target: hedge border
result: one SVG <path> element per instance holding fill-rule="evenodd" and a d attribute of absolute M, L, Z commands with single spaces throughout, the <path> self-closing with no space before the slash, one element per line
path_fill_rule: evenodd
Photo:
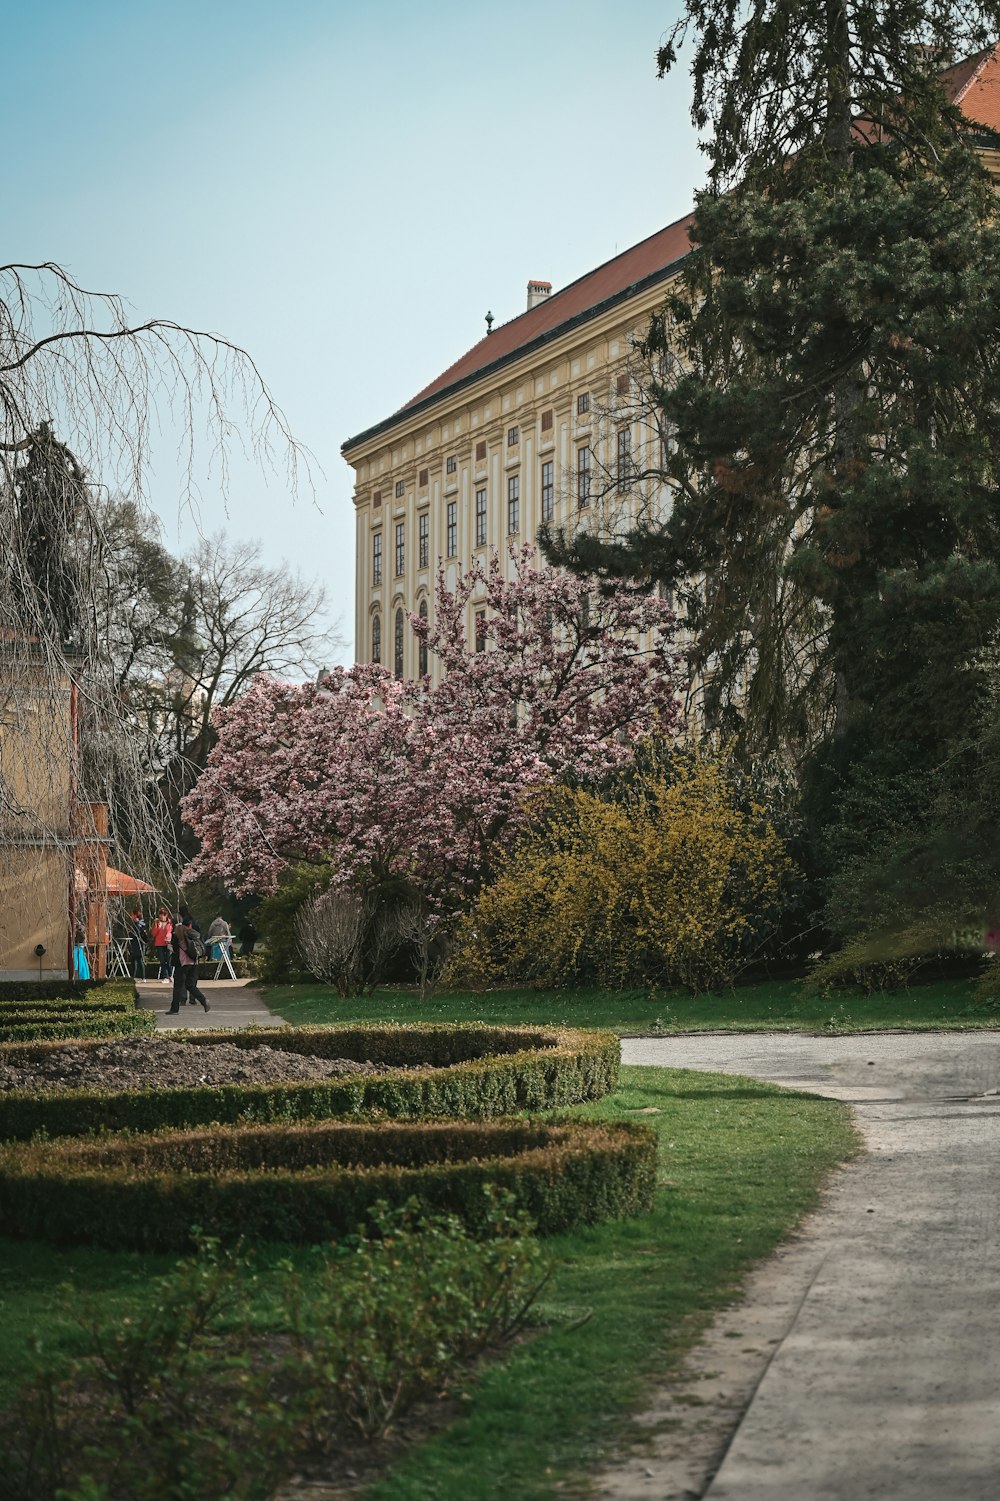
<path fill-rule="evenodd" d="M 10 1091 L 0 1094 L 0 1138 L 24 1140 L 37 1133 L 74 1136 L 102 1130 L 155 1131 L 172 1127 L 189 1128 L 215 1123 L 290 1121 L 353 1117 L 416 1119 L 432 1117 L 493 1118 L 528 1111 L 564 1107 L 604 1097 L 617 1083 L 621 1046 L 616 1033 L 578 1029 L 510 1027 L 456 1023 L 254 1029 L 173 1034 L 163 1045 L 210 1045 L 227 1041 L 242 1047 L 269 1046 L 321 1056 L 405 1065 L 380 1075 L 350 1075 L 330 1080 L 126 1091 Z M 66 1046 L 58 1043 L 22 1042 L 0 1046 L 0 1062 L 15 1062 Z M 101 1044 L 96 1040 L 74 1044 L 84 1050 Z"/>
<path fill-rule="evenodd" d="M 473 1233 L 485 1233 L 489 1224 L 486 1185 L 505 1187 L 544 1235 L 649 1211 L 656 1183 L 656 1137 L 649 1127 L 632 1122 L 521 1119 L 515 1121 L 363 1124 L 341 1123 L 246 1128 L 221 1126 L 210 1132 L 175 1132 L 151 1136 L 11 1144 L 0 1147 L 0 1223 L 3 1233 L 55 1242 L 147 1251 L 185 1250 L 191 1244 L 191 1226 L 228 1240 L 243 1236 L 267 1240 L 318 1242 L 355 1231 L 378 1199 L 398 1207 L 414 1196 L 428 1209 L 457 1213 Z"/>
<path fill-rule="evenodd" d="M 65 1043 L 86 1040 L 107 1041 L 122 1037 L 155 1033 L 155 1018 L 152 1013 L 136 1010 L 131 1012 L 115 1010 L 103 1012 L 92 1009 L 86 1012 L 68 1011 L 60 1015 L 15 1013 L 16 1019 L 10 1019 L 0 1012 L 0 1043 L 58 1040 Z"/>

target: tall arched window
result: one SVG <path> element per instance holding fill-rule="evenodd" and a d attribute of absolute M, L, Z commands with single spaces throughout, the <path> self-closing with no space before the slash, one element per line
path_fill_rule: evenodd
<path fill-rule="evenodd" d="M 404 654 L 404 616 L 402 608 L 398 608 L 395 615 L 394 642 L 394 676 L 400 680 L 403 676 Z"/>
<path fill-rule="evenodd" d="M 373 663 L 377 664 L 381 662 L 381 624 L 380 617 L 377 613 L 372 619 L 371 636 L 371 659 Z"/>
<path fill-rule="evenodd" d="M 419 647 L 419 675 L 422 677 L 426 676 L 428 671 L 428 648 L 426 642 L 421 640 Z M 428 617 L 428 606 L 426 600 L 421 600 L 419 607 L 419 616 L 422 621 L 427 621 Z"/>

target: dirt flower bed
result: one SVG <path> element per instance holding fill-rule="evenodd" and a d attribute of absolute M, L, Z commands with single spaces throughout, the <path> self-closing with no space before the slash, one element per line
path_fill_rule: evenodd
<path fill-rule="evenodd" d="M 165 1038 L 141 1036 L 110 1041 L 95 1048 L 80 1049 L 71 1045 L 16 1063 L 0 1059 L 0 1091 L 42 1089 L 48 1091 L 86 1088 L 113 1091 L 243 1083 L 259 1084 L 317 1080 L 349 1075 L 387 1073 L 387 1066 L 366 1062 L 310 1056 L 262 1044 L 251 1049 L 224 1042 L 201 1046 L 193 1042 L 177 1043 Z"/>

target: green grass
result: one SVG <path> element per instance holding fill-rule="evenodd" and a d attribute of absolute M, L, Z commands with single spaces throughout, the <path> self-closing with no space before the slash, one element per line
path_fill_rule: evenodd
<path fill-rule="evenodd" d="M 644 1116 L 660 1135 L 662 1185 L 651 1216 L 587 1229 L 546 1242 L 558 1265 L 544 1296 L 548 1327 L 515 1349 L 505 1362 L 487 1367 L 469 1390 L 463 1417 L 399 1464 L 392 1475 L 370 1490 L 371 1501 L 541 1501 L 612 1444 L 652 1383 L 665 1377 L 717 1309 L 731 1299 L 750 1266 L 772 1249 L 816 1199 L 818 1187 L 829 1170 L 853 1151 L 856 1142 L 847 1107 L 833 1101 L 793 1094 L 744 1078 L 648 1068 L 628 1068 L 615 1095 L 580 1112 L 608 1118 L 651 1106 L 657 1113 Z M 172 1260 L 89 1251 L 57 1252 L 40 1245 L 3 1241 L 0 1317 L 0 1397 L 23 1381 L 32 1362 L 27 1342 L 34 1337 L 53 1359 L 73 1352 L 78 1342 L 69 1316 L 57 1307 L 56 1286 L 72 1279 L 80 1298 L 101 1300 L 108 1313 L 122 1313 L 152 1275 L 170 1271 Z M 263 1266 L 280 1248 L 262 1251 Z"/>
<path fill-rule="evenodd" d="M 265 995 L 269 1008 L 297 1026 L 333 1022 L 489 1021 L 500 1024 L 557 1024 L 608 1027 L 622 1034 L 665 1034 L 710 1031 L 799 1031 L 840 1033 L 889 1030 L 960 1030 L 998 1027 L 1000 1012 L 972 999 L 972 980 L 957 979 L 919 985 L 893 993 L 872 996 L 844 994 L 828 1001 L 804 996 L 798 981 L 768 982 L 703 996 L 643 991 L 559 990 L 512 989 L 481 992 L 448 991 L 421 1002 L 415 991 L 385 988 L 369 996 L 341 1000 L 330 987 L 315 983 L 267 988 Z"/>

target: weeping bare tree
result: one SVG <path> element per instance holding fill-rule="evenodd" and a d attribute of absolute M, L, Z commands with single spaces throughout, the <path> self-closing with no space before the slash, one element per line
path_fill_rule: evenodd
<path fill-rule="evenodd" d="M 120 297 L 86 290 L 57 264 L 0 266 L 0 822 L 3 846 L 66 848 L 67 856 L 79 833 L 65 813 L 66 802 L 108 804 L 111 847 L 118 861 L 136 872 L 177 871 L 176 841 L 162 782 L 150 775 L 149 740 L 128 690 L 130 621 L 116 613 L 116 600 L 126 614 L 135 606 L 135 554 L 117 546 L 106 503 L 109 492 L 122 498 L 137 519 L 149 515 L 148 484 L 153 430 L 180 435 L 179 505 L 196 514 L 200 487 L 208 479 L 225 494 L 234 443 L 294 490 L 308 462 L 249 354 L 225 338 L 165 320 L 132 321 Z M 45 720 L 44 734 L 29 728 Z"/>

